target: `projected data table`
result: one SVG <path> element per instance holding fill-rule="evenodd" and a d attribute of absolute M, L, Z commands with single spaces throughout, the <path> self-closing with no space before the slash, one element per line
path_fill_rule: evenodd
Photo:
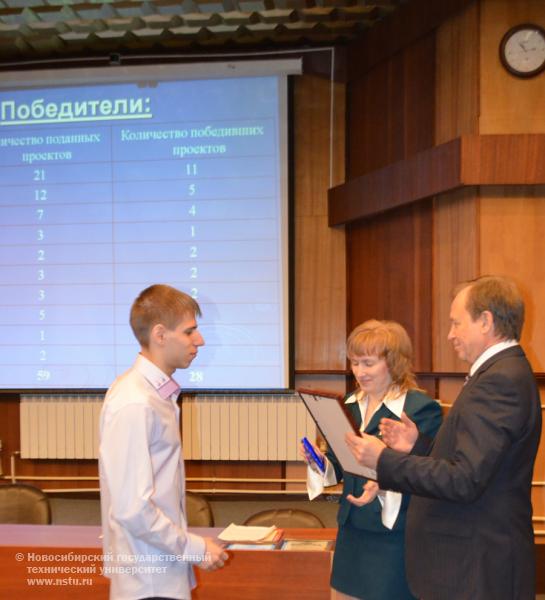
<path fill-rule="evenodd" d="M 85 122 L 12 124 L 0 129 L 0 270 L 2 290 L 0 301 L 0 365 L 6 370 L 2 378 L 9 388 L 105 388 L 133 362 L 137 347 L 127 322 L 131 302 L 142 289 L 153 283 L 168 283 L 187 292 L 200 302 L 204 317 L 200 325 L 206 344 L 193 367 L 178 378 L 185 387 L 223 388 L 238 387 L 245 381 L 253 388 L 278 387 L 283 375 L 283 295 L 282 212 L 277 119 L 271 103 L 269 113 L 246 118 L 216 114 L 212 103 L 205 110 L 217 119 L 191 120 L 192 113 L 199 117 L 202 109 L 197 101 L 182 121 L 159 105 L 151 117 L 144 109 L 141 116 Z M 184 96 L 175 83 L 155 87 L 157 98 L 173 93 Z M 211 82 L 190 82 L 201 87 Z M 244 115 L 247 107 L 234 108 Z M 157 106 L 153 95 L 148 106 Z M 246 365 L 254 364 L 250 375 Z"/>

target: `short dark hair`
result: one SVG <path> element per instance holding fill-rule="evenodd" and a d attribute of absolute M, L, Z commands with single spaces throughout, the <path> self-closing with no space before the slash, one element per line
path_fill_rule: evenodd
<path fill-rule="evenodd" d="M 457 293 L 469 287 L 466 299 L 466 308 L 474 322 L 484 311 L 490 311 L 493 317 L 495 333 L 505 339 L 520 340 L 522 329 L 524 323 L 525 309 L 524 301 L 514 281 L 507 277 L 486 275 L 460 285 L 455 289 Z"/>
<path fill-rule="evenodd" d="M 186 316 L 201 316 L 201 311 L 197 302 L 189 295 L 173 287 L 162 284 L 155 284 L 143 290 L 133 303 L 130 313 L 130 325 L 135 336 L 142 347 L 148 348 L 150 333 L 154 325 L 162 323 L 169 329 L 175 329 L 179 322 Z"/>

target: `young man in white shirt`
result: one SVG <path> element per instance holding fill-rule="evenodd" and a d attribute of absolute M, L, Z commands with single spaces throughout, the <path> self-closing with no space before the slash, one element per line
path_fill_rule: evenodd
<path fill-rule="evenodd" d="M 179 408 L 176 402 L 180 389 L 172 377 L 175 370 L 188 368 L 204 341 L 197 327 L 196 319 L 201 313 L 197 302 L 186 294 L 167 285 L 154 285 L 141 292 L 131 307 L 130 325 L 142 348 L 132 368 L 116 379 L 107 393 L 101 414 L 99 460 L 105 575 L 111 579 L 110 600 L 189 600 L 195 583 L 193 563 L 206 570 L 221 568 L 228 557 L 223 548 L 211 539 L 188 533 L 185 512 L 185 479 L 179 427 Z"/>

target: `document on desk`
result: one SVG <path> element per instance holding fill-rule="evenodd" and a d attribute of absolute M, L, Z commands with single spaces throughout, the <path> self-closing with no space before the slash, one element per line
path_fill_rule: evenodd
<path fill-rule="evenodd" d="M 333 540 L 299 540 L 289 539 L 284 541 L 280 549 L 288 551 L 326 551 L 331 549 L 333 545 Z"/>
<path fill-rule="evenodd" d="M 237 525 L 232 523 L 227 527 L 218 535 L 218 539 L 228 542 L 263 543 L 272 542 L 276 542 L 281 533 L 276 526 L 265 527 L 257 526 L 249 526 Z"/>
<path fill-rule="evenodd" d="M 307 389 L 297 389 L 298 393 L 329 446 L 339 461 L 344 471 L 351 474 L 369 479 L 376 480 L 376 471 L 359 464 L 349 449 L 345 441 L 345 437 L 348 432 L 356 432 L 359 436 L 359 432 L 347 414 L 345 408 L 342 395 L 330 392 Z"/>
<path fill-rule="evenodd" d="M 249 550 L 253 551 L 272 550 L 277 550 L 277 544 L 273 543 L 246 543 L 232 542 L 227 544 L 226 549 L 229 550 Z"/>

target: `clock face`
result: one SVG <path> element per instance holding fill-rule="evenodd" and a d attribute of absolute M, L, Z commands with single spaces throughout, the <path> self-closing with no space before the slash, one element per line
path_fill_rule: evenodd
<path fill-rule="evenodd" d="M 545 68 L 545 30 L 536 25 L 519 25 L 509 30 L 504 36 L 500 45 L 500 57 L 505 67 L 513 74 L 524 77 L 528 77 L 536 75 Z"/>

